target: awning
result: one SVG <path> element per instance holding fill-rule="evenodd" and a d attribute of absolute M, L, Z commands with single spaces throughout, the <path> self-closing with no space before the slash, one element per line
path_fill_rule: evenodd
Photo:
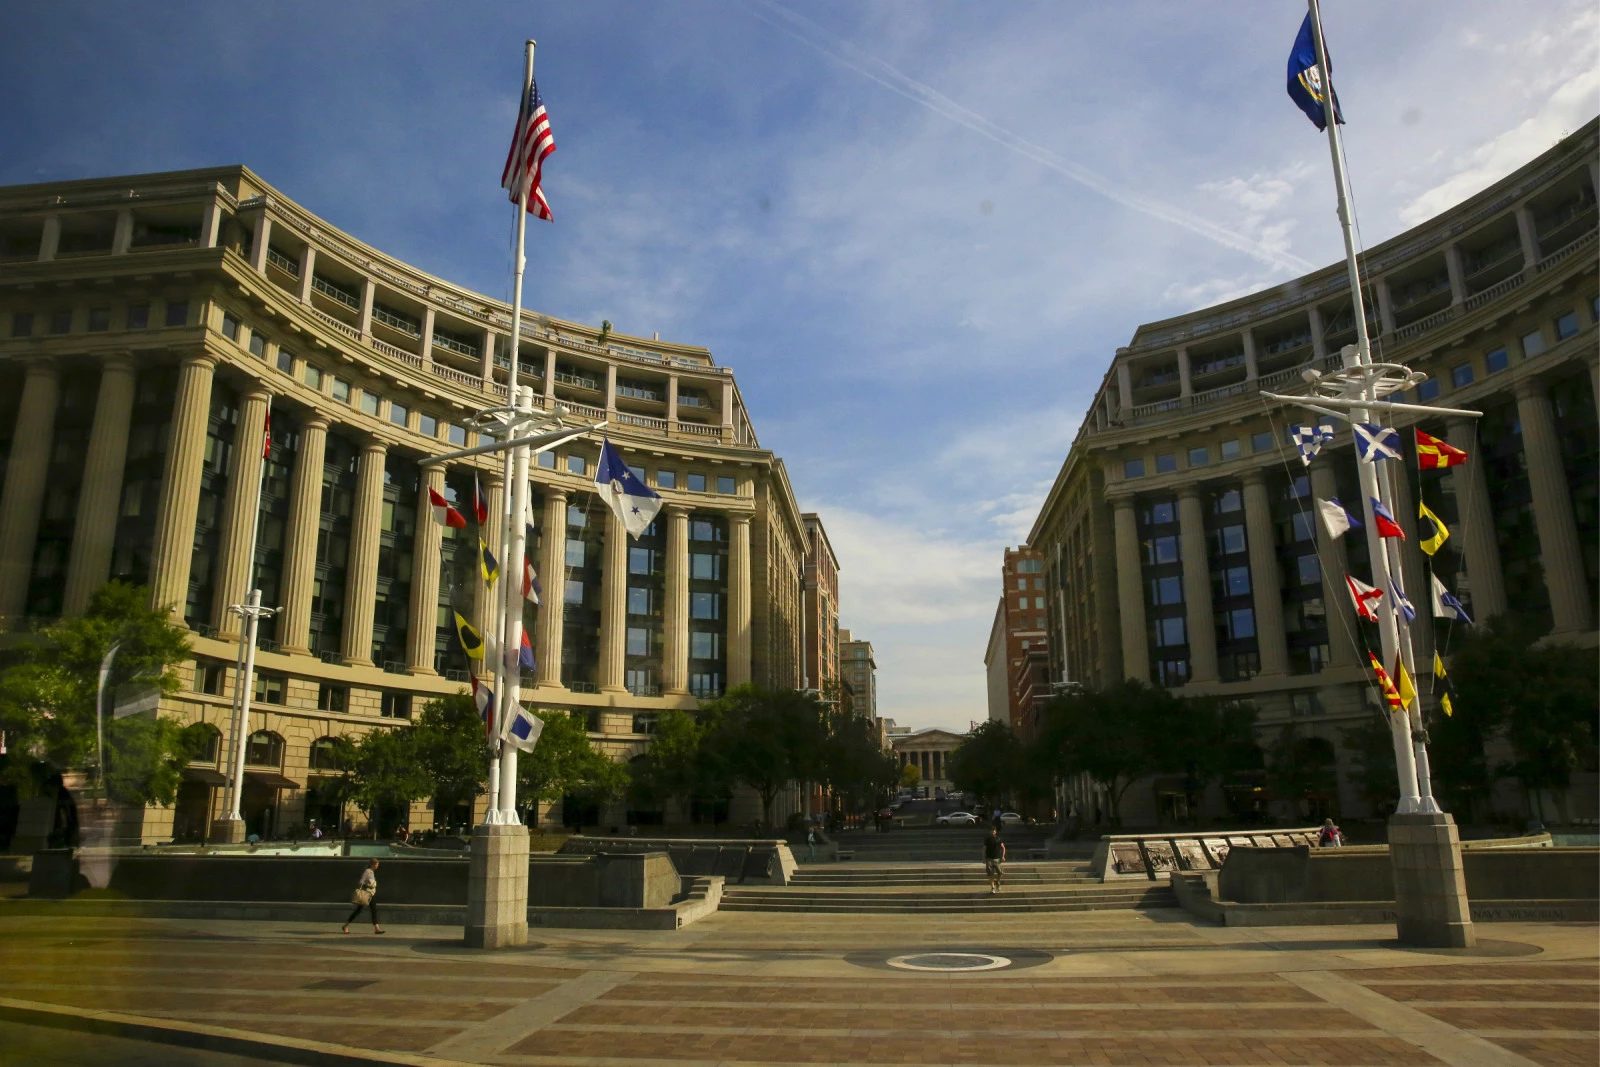
<path fill-rule="evenodd" d="M 301 789 L 300 783 L 283 775 L 278 772 L 245 770 L 245 778 L 249 781 L 272 788 Z"/>
<path fill-rule="evenodd" d="M 216 786 L 227 785 L 227 777 L 213 769 L 191 766 L 186 766 L 183 770 L 183 776 L 185 780 L 199 782 L 207 785 Z"/>

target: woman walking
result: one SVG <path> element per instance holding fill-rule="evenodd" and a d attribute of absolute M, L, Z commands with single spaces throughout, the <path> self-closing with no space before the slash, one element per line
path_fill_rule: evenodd
<path fill-rule="evenodd" d="M 356 889 L 352 897 L 353 909 L 343 925 L 341 933 L 349 934 L 349 923 L 354 921 L 364 907 L 369 910 L 375 934 L 383 934 L 375 901 L 377 889 L 376 871 L 380 865 L 380 861 L 374 858 L 362 873 Z"/>

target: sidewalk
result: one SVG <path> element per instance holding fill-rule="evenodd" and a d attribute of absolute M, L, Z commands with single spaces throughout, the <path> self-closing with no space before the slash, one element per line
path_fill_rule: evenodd
<path fill-rule="evenodd" d="M 189 922 L 16 916 L 0 920 L 0 1020 L 88 1029 L 288 1062 L 441 1064 L 878 1063 L 1457 1065 L 1463 1067 L 1591 1066 L 1599 1060 L 1597 928 L 1589 924 L 1494 924 L 1478 928 L 1484 945 L 1471 953 L 1399 950 L 1385 927 L 1218 928 L 1195 925 L 1182 912 L 1162 911 L 1039 915 L 800 915 L 721 912 L 681 931 L 535 930 L 528 949 L 491 954 L 461 948 L 458 928 L 405 927 L 381 937 L 304 923 Z"/>

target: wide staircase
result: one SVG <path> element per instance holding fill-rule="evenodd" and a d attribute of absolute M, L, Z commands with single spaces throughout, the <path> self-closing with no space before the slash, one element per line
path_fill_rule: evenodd
<path fill-rule="evenodd" d="M 1001 893 L 991 894 L 982 862 L 982 840 L 988 829 L 961 827 L 898 829 L 882 834 L 866 832 L 835 834 L 843 861 L 802 863 L 788 886 L 746 884 L 725 886 L 720 908 L 727 911 L 837 912 L 1060 912 L 1177 907 L 1177 901 L 1166 882 L 1121 882 L 1105 885 L 1090 873 L 1087 858 L 1046 861 L 1041 857 L 1052 828 L 1017 826 L 1002 833 L 1008 852 Z M 803 858 L 804 846 L 794 849 Z"/>

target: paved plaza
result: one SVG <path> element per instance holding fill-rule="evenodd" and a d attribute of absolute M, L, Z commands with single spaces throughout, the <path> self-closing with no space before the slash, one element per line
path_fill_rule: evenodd
<path fill-rule="evenodd" d="M 1463 1067 L 1590 1067 L 1600 1060 L 1597 928 L 1587 924 L 1497 924 L 1480 928 L 1483 945 L 1469 953 L 1400 950 L 1384 927 L 1221 928 L 1197 925 L 1182 911 L 1158 910 L 1018 915 L 832 915 L 721 913 L 674 933 L 535 929 L 528 949 L 487 954 L 462 948 L 458 929 L 398 926 L 383 936 L 304 924 L 0 916 L 0 1025 L 25 1025 L 35 1049 L 41 1024 L 164 1039 L 245 1057 L 312 1063 L 656 1064 L 1024 1064 L 1459 1065 Z M 0 1063 L 19 1063 L 16 1046 L 0 1039 Z M 78 1035 L 62 1030 L 62 1046 L 83 1047 Z"/>

